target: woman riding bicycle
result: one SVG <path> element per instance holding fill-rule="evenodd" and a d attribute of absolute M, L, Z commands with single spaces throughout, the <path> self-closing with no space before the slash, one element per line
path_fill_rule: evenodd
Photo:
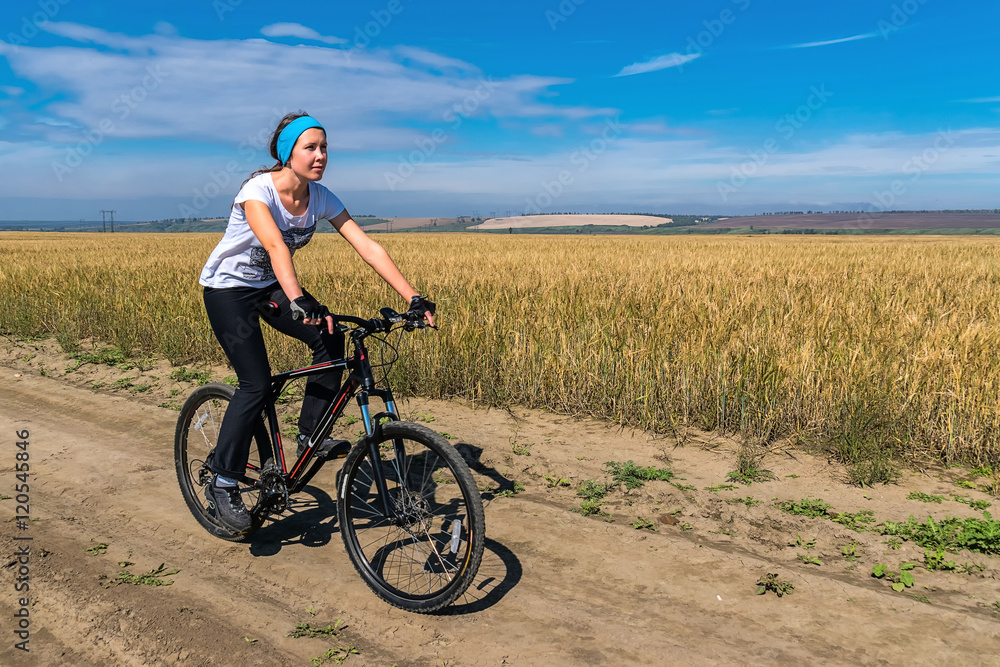
<path fill-rule="evenodd" d="M 282 118 L 270 140 L 270 153 L 277 163 L 269 169 L 255 171 L 242 186 L 234 202 L 225 235 L 213 251 L 199 277 L 210 325 L 239 379 L 238 387 L 223 420 L 211 467 L 216 477 L 206 488 L 206 496 L 220 523 L 238 533 L 248 530 L 252 523 L 237 486 L 245 471 L 255 424 L 265 403 L 271 373 L 259 321 L 261 317 L 276 330 L 305 342 L 312 349 L 314 365 L 343 356 L 344 342 L 326 308 L 300 286 L 293 264 L 293 253 L 310 241 L 319 220 L 328 219 L 337 231 L 384 280 L 433 324 L 433 305 L 413 289 L 384 249 L 362 231 L 336 196 L 319 183 L 328 162 L 326 132 L 315 119 L 300 111 Z M 307 382 L 299 422 L 299 444 L 300 450 L 315 429 L 329 401 L 336 395 L 341 380 L 337 373 L 312 376 Z M 326 455 L 336 441 L 328 439 L 319 446 L 319 455 Z"/>

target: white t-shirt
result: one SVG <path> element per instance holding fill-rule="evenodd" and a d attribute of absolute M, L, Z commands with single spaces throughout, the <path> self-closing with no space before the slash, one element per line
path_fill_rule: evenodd
<path fill-rule="evenodd" d="M 249 200 L 261 201 L 267 205 L 291 253 L 307 244 L 316 230 L 317 221 L 325 219 L 331 220 L 346 208 L 336 196 L 318 182 L 309 182 L 309 205 L 304 215 L 292 216 L 282 204 L 269 171 L 251 179 L 242 187 L 235 199 L 225 234 L 210 256 L 200 275 L 199 283 L 203 286 L 217 288 L 240 287 L 265 287 L 277 281 L 268 254 L 247 223 L 245 212 L 240 204 Z"/>

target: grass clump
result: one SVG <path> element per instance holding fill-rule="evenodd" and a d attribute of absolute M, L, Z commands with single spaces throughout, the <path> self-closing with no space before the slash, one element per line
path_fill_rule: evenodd
<path fill-rule="evenodd" d="M 812 499 L 806 498 L 798 502 L 790 501 L 783 501 L 778 503 L 777 507 L 781 510 L 790 514 L 811 517 L 817 517 L 826 515 L 828 509 L 832 507 L 821 499 Z"/>
<path fill-rule="evenodd" d="M 941 495 L 931 495 L 921 492 L 912 492 L 907 495 L 907 499 L 912 500 L 916 500 L 927 503 L 934 503 L 941 504 L 945 497 Z"/>
<path fill-rule="evenodd" d="M 960 496 L 952 493 L 952 499 L 956 501 L 970 506 L 973 510 L 982 511 L 991 507 L 992 503 L 984 500 L 975 500 L 967 496 Z"/>
<path fill-rule="evenodd" d="M 209 382 L 211 378 L 210 374 L 206 371 L 189 370 L 184 366 L 177 367 L 169 374 L 169 378 L 179 382 L 192 382 L 200 385 Z"/>
<path fill-rule="evenodd" d="M 619 485 L 624 484 L 629 490 L 641 487 L 648 481 L 659 480 L 669 481 L 675 476 L 668 468 L 644 467 L 636 466 L 632 460 L 623 463 L 617 462 L 605 462 L 605 469 L 612 479 L 613 483 Z"/>
<path fill-rule="evenodd" d="M 334 624 L 330 624 L 324 627 L 313 627 L 307 622 L 301 622 L 297 624 L 294 630 L 286 636 L 296 638 L 306 637 L 311 638 L 322 636 L 337 636 L 343 626 L 342 620 L 338 619 Z"/>
<path fill-rule="evenodd" d="M 792 583 L 786 580 L 780 580 L 778 574 L 773 573 L 769 573 L 760 577 L 756 582 L 757 588 L 756 595 L 763 595 L 768 591 L 774 592 L 779 598 L 786 594 L 792 594 L 794 587 Z"/>
<path fill-rule="evenodd" d="M 855 513 L 847 513 L 849 512 L 838 513 L 834 516 L 830 516 L 831 520 L 857 532 L 862 532 L 866 531 L 870 528 L 870 524 L 874 524 L 876 520 L 873 511 L 869 510 L 861 510 Z"/>
<path fill-rule="evenodd" d="M 136 575 L 123 570 L 117 576 L 113 582 L 136 585 L 144 585 L 156 587 L 172 585 L 173 581 L 164 578 L 179 573 L 179 569 L 166 570 L 165 564 L 161 563 L 158 567 L 153 569 L 149 572 L 140 575 Z"/>
<path fill-rule="evenodd" d="M 922 547 L 954 552 L 962 549 L 985 554 L 1000 554 L 1000 521 L 993 520 L 989 512 L 984 512 L 983 519 L 946 517 L 938 522 L 931 517 L 922 523 L 911 517 L 905 522 L 900 523 L 887 521 L 878 526 L 883 535 L 892 535 L 912 542 Z"/>

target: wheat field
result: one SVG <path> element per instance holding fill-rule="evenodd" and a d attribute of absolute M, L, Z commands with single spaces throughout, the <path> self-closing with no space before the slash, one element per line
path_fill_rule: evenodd
<path fill-rule="evenodd" d="M 392 377 L 396 391 L 436 397 L 462 397 L 499 406 L 515 404 L 607 419 L 624 425 L 666 432 L 689 426 L 736 435 L 761 446 L 787 439 L 834 444 L 843 457 L 879 450 L 894 456 L 980 463 L 1000 462 L 1000 364 L 995 353 L 1000 341 L 998 294 L 1000 241 L 979 238 L 829 237 L 583 237 L 398 234 L 377 236 L 415 286 L 438 303 L 440 331 L 405 335 Z M 0 278 L 6 307 L 0 311 L 0 333 L 13 336 L 57 335 L 66 349 L 83 339 L 117 346 L 128 353 L 160 353 L 176 364 L 225 361 L 207 322 L 196 277 L 219 235 L 2 233 L 0 237 Z M 405 306 L 338 236 L 323 234 L 295 256 L 302 285 L 338 312 L 372 317 L 382 305 Z M 267 335 L 275 371 L 307 361 L 303 345 L 280 336 Z"/>

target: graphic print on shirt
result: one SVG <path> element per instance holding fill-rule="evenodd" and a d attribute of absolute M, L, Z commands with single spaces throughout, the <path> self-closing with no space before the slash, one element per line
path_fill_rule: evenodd
<path fill-rule="evenodd" d="M 249 263 L 242 266 L 242 274 L 245 279 L 255 281 L 264 281 L 276 279 L 271 263 L 269 254 L 264 248 L 251 246 Z M 302 248 L 309 242 L 316 229 L 315 224 L 307 228 L 290 228 L 282 232 L 282 237 L 285 244 L 293 254 L 295 250 Z"/>

